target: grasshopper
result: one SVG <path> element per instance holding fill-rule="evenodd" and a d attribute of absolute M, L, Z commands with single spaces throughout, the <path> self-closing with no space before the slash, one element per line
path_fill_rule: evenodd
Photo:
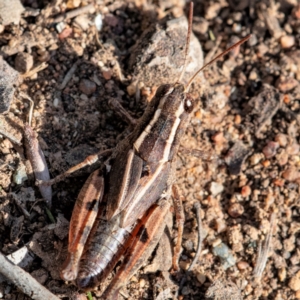
<path fill-rule="evenodd" d="M 173 191 L 177 195 L 176 188 L 173 184 L 177 154 L 179 149 L 181 139 L 188 125 L 196 102 L 188 91 L 190 86 L 195 78 L 202 70 L 233 49 L 248 40 L 250 35 L 246 37 L 222 53 L 198 70 L 188 82 L 186 86 L 180 83 L 185 71 L 191 33 L 191 27 L 193 11 L 193 3 L 190 4 L 189 22 L 185 54 L 185 60 L 180 77 L 174 84 L 161 85 L 149 103 L 143 115 L 138 121 L 132 120 L 133 131 L 111 151 L 88 157 L 84 162 L 72 168 L 49 183 L 54 183 L 69 174 L 85 165 L 90 164 L 100 157 L 111 155 L 105 162 L 103 167 L 93 172 L 88 178 L 80 192 L 74 208 L 70 223 L 68 251 L 68 256 L 61 272 L 61 279 L 68 281 L 75 280 L 78 287 L 83 290 L 90 290 L 97 286 L 112 270 L 121 257 L 125 257 L 123 263 L 104 294 L 104 299 L 117 299 L 120 289 L 126 282 L 141 266 L 144 260 L 151 254 L 158 242 L 164 230 L 164 219 L 170 207 L 169 199 Z M 173 269 L 178 271 L 178 260 L 180 252 L 184 218 L 180 199 L 174 197 L 174 204 L 178 226 L 178 236 L 173 258 Z M 130 120 L 126 114 L 122 111 L 126 120 Z"/>

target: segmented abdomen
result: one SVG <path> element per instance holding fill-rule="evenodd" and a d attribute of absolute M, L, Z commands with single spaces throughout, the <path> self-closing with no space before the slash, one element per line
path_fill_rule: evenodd
<path fill-rule="evenodd" d="M 131 233 L 133 226 L 124 229 L 119 227 L 119 223 L 120 215 L 117 215 L 109 221 L 104 220 L 98 217 L 89 236 L 84 252 L 79 264 L 79 269 L 77 277 L 77 285 L 80 289 L 87 290 L 92 289 L 98 285 L 112 270 L 126 249 L 128 242 L 131 238 Z"/>

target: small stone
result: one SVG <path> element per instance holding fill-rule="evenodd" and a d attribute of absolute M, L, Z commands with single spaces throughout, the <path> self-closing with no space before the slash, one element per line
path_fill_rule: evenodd
<path fill-rule="evenodd" d="M 242 187 L 241 191 L 241 195 L 244 197 L 249 197 L 251 194 L 251 190 L 250 186 L 246 185 L 247 186 Z"/>
<path fill-rule="evenodd" d="M 222 263 L 222 266 L 225 270 L 234 265 L 235 265 L 236 260 L 235 259 L 231 253 L 231 251 L 227 245 L 223 243 L 220 243 L 220 244 L 214 247 L 212 251 L 213 251 L 213 254 L 219 257 Z"/>
<path fill-rule="evenodd" d="M 224 143 L 225 139 L 223 133 L 224 132 L 219 132 L 217 133 L 212 136 L 212 140 L 216 143 L 214 144 L 221 145 Z"/>
<path fill-rule="evenodd" d="M 227 227 L 226 226 L 226 222 L 221 218 L 219 218 L 215 220 L 215 226 L 218 233 L 220 233 L 225 231 Z"/>
<path fill-rule="evenodd" d="M 294 291 L 299 291 L 300 289 L 300 271 L 298 271 L 290 280 L 288 284 L 289 287 Z"/>
<path fill-rule="evenodd" d="M 279 78 L 279 79 L 276 83 L 277 88 L 281 91 L 281 92 L 286 93 L 296 88 L 299 83 L 296 79 L 292 77 L 287 77 L 289 78 Z"/>
<path fill-rule="evenodd" d="M 1 73 L 0 82 L 0 113 L 2 113 L 8 110 L 10 106 L 11 101 L 13 100 L 13 96 L 15 91 L 15 84 L 16 86 L 18 81 L 19 75 L 19 73 L 14 69 L 0 56 L 0 75 Z"/>
<path fill-rule="evenodd" d="M 102 72 L 102 76 L 103 74 L 104 79 L 109 80 L 111 79 L 112 75 L 111 70 L 107 69 L 103 69 Z"/>
<path fill-rule="evenodd" d="M 276 155 L 277 149 L 279 148 L 279 144 L 276 142 L 270 141 L 263 149 L 263 151 L 262 151 L 266 158 L 268 159 Z"/>
<path fill-rule="evenodd" d="M 262 160 L 263 156 L 263 155 L 259 153 L 256 153 L 252 155 L 250 159 L 251 165 L 253 166 L 257 164 Z"/>
<path fill-rule="evenodd" d="M 291 35 L 285 35 L 287 36 L 282 36 L 280 40 L 281 45 L 283 49 L 288 49 L 294 46 L 295 42 L 295 37 Z"/>
<path fill-rule="evenodd" d="M 145 279 L 141 278 L 143 279 L 140 279 L 139 283 L 139 287 L 142 288 L 146 285 L 146 283 Z"/>
<path fill-rule="evenodd" d="M 300 299 L 300 290 L 295 293 L 295 297 L 296 299 Z"/>
<path fill-rule="evenodd" d="M 216 18 L 218 16 L 221 9 L 221 4 L 219 3 L 211 3 L 213 4 L 209 5 L 206 11 L 205 15 L 205 19 L 210 20 Z"/>
<path fill-rule="evenodd" d="M 285 281 L 287 273 L 286 270 L 286 268 L 280 268 L 278 271 L 278 275 L 279 279 L 281 282 Z"/>
<path fill-rule="evenodd" d="M 0 3 L 0 14 L 1 24 L 5 26 L 11 24 L 9 23 L 14 23 L 15 25 L 19 24 L 21 17 L 22 12 L 23 14 L 24 8 L 20 0 L 1 0 Z"/>
<path fill-rule="evenodd" d="M 197 279 L 200 284 L 203 284 L 206 280 L 206 276 L 202 273 L 198 273 L 196 276 Z"/>
<path fill-rule="evenodd" d="M 298 143 L 293 143 L 286 148 L 287 154 L 292 155 L 297 155 L 299 152 L 300 147 Z"/>
<path fill-rule="evenodd" d="M 249 268 L 249 264 L 245 261 L 239 261 L 237 264 L 238 269 L 240 270 L 244 270 L 248 268 Z"/>
<path fill-rule="evenodd" d="M 228 209 L 228 213 L 231 217 L 236 218 L 240 217 L 244 212 L 244 208 L 241 204 L 237 203 L 233 203 L 233 205 L 232 203 Z"/>
<path fill-rule="evenodd" d="M 201 17 L 195 17 L 193 21 L 193 32 L 200 33 L 198 34 L 203 34 L 203 35 L 207 33 L 209 27 L 209 23 L 205 18 Z"/>
<path fill-rule="evenodd" d="M 276 158 L 280 166 L 283 166 L 287 164 L 288 160 L 288 155 L 286 151 L 281 151 L 283 152 L 279 153 L 280 154 L 276 156 Z"/>
<path fill-rule="evenodd" d="M 15 69 L 20 72 L 23 73 L 25 73 L 29 71 L 33 66 L 34 60 L 33 61 L 33 56 L 28 53 L 23 52 L 19 52 L 21 53 L 18 53 L 15 59 Z"/>
<path fill-rule="evenodd" d="M 224 190 L 224 186 L 223 185 L 216 182 L 211 182 L 210 187 L 210 191 L 213 196 L 215 196 L 219 194 Z"/>
<path fill-rule="evenodd" d="M 13 176 L 13 182 L 18 185 L 22 184 L 22 183 L 28 179 L 26 172 L 26 168 L 24 164 L 20 164 L 17 169 Z"/>
<path fill-rule="evenodd" d="M 278 142 L 281 147 L 286 147 L 288 141 L 287 139 L 287 135 L 280 133 L 275 136 L 275 141 Z"/>
<path fill-rule="evenodd" d="M 88 96 L 92 94 L 96 91 L 96 84 L 93 82 L 87 79 L 82 79 L 80 82 L 79 87 L 80 91 L 86 95 L 88 95 Z"/>
<path fill-rule="evenodd" d="M 292 182 L 296 180 L 300 177 L 300 174 L 298 170 L 293 166 L 290 167 L 282 173 L 282 177 L 287 180 Z"/>
<path fill-rule="evenodd" d="M 90 22 L 88 17 L 86 16 L 88 15 L 81 15 L 77 16 L 74 20 L 74 24 L 75 24 L 79 27 L 84 31 L 87 31 L 88 30 L 90 26 Z"/>

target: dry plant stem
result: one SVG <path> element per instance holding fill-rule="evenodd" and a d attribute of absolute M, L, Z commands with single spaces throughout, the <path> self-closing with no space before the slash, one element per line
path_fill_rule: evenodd
<path fill-rule="evenodd" d="M 70 19 L 82 14 L 88 13 L 94 6 L 94 4 L 91 4 L 72 10 L 66 13 L 60 15 L 53 20 L 54 23 L 58 23 L 63 21 L 66 20 Z"/>
<path fill-rule="evenodd" d="M 179 269 L 178 263 L 181 250 L 182 239 L 184 224 L 184 220 L 185 220 L 182 203 L 181 197 L 177 188 L 174 184 L 172 190 L 174 195 L 173 200 L 174 205 L 175 209 L 175 214 L 178 227 L 178 232 L 177 241 L 176 245 L 174 249 L 174 254 L 172 260 L 172 266 L 174 271 L 180 270 Z"/>
<path fill-rule="evenodd" d="M 81 60 L 77 60 L 70 69 L 65 76 L 61 84 L 58 88 L 59 90 L 63 90 L 71 79 L 77 68 L 77 67 Z"/>
<path fill-rule="evenodd" d="M 113 149 L 107 149 L 96 154 L 88 156 L 84 161 L 74 166 L 65 172 L 61 174 L 50 180 L 37 180 L 36 183 L 39 186 L 50 186 L 59 182 L 63 180 L 76 171 L 85 167 L 86 166 L 91 165 L 98 161 L 101 157 L 105 157 L 110 155 L 112 153 Z"/>
<path fill-rule="evenodd" d="M 257 278 L 261 277 L 265 268 L 270 250 L 272 245 L 272 236 L 273 232 L 276 222 L 276 213 L 272 213 L 270 221 L 270 230 L 267 235 L 266 239 L 263 245 L 263 247 L 260 243 L 259 247 L 256 265 L 253 271 L 253 276 Z"/>
<path fill-rule="evenodd" d="M 25 144 L 27 155 L 32 167 L 36 180 L 46 181 L 50 179 L 50 176 L 46 161 L 43 153 L 38 141 L 37 136 L 33 129 L 27 124 L 25 124 L 24 129 L 24 134 Z M 38 186 L 41 194 L 49 207 L 51 208 L 52 204 L 52 190 L 51 186 Z"/>
<path fill-rule="evenodd" d="M 43 300 L 47 299 L 48 300 L 59 300 L 59 298 L 54 295 L 48 290 L 35 280 L 30 274 L 26 272 L 21 268 L 11 262 L 0 252 L 0 273 L 3 274 L 7 278 L 20 289 L 23 293 L 27 295 L 32 299 Z"/>
<path fill-rule="evenodd" d="M 24 79 L 28 77 L 31 77 L 37 73 L 48 67 L 48 64 L 44 62 L 42 63 L 33 69 L 23 74 L 22 75 L 22 76 Z"/>

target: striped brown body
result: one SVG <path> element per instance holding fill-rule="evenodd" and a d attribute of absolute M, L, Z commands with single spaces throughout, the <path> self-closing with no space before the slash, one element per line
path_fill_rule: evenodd
<path fill-rule="evenodd" d="M 81 239 L 77 239 L 76 247 L 69 247 L 69 257 L 62 272 L 62 276 L 66 281 L 75 279 L 78 287 L 86 290 L 94 288 L 107 276 L 132 242 L 132 236 L 136 235 L 139 224 L 137 220 L 142 219 L 151 206 L 163 198 L 168 198 L 170 194 L 169 188 L 172 184 L 174 163 L 181 138 L 189 122 L 189 116 L 193 109 L 193 99 L 189 94 L 185 93 L 184 86 L 180 84 L 173 85 L 164 85 L 159 88 L 133 132 L 117 146 L 116 150 L 106 164 L 110 164 L 110 172 L 103 170 L 104 184 L 102 188 L 103 195 L 90 194 L 87 190 L 91 186 L 99 185 L 98 181 L 99 171 L 95 171 L 83 188 L 79 196 L 79 203 L 89 203 L 97 196 L 100 207 L 96 221 L 91 229 L 89 225 L 83 229 L 77 228 L 74 232 L 81 233 Z M 70 227 L 74 217 L 74 227 L 79 224 L 76 217 L 80 210 L 87 210 L 83 215 L 88 221 L 90 204 L 85 207 L 81 204 L 74 210 Z M 70 237 L 69 245 L 76 239 Z"/>

